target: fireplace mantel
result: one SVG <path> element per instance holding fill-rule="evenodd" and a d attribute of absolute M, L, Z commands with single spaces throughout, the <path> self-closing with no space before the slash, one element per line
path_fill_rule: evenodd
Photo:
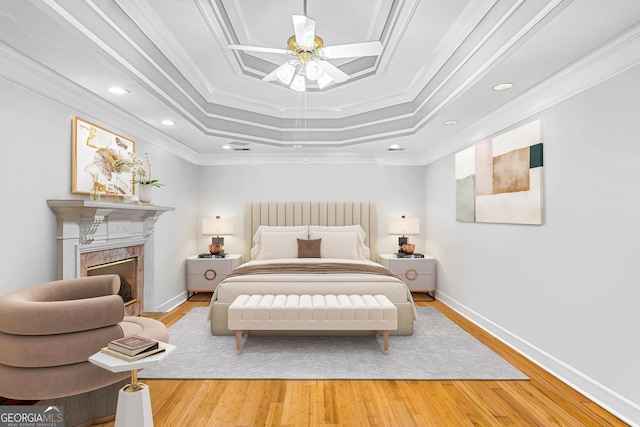
<path fill-rule="evenodd" d="M 121 248 L 143 247 L 144 271 L 144 303 L 147 309 L 154 310 L 154 278 L 153 269 L 154 256 L 153 233 L 156 221 L 165 212 L 174 210 L 176 208 L 142 204 L 109 203 L 78 199 L 72 200 L 47 200 L 48 205 L 56 216 L 57 224 L 58 279 L 81 277 L 81 255 L 102 251 L 117 253 Z"/>
<path fill-rule="evenodd" d="M 86 200 L 48 200 L 48 205 L 55 213 L 58 223 L 58 238 L 77 238 L 80 245 L 88 245 L 115 239 L 130 238 L 148 238 L 152 233 L 156 221 L 162 213 L 175 210 L 175 208 L 141 204 L 109 203 L 97 202 Z"/>

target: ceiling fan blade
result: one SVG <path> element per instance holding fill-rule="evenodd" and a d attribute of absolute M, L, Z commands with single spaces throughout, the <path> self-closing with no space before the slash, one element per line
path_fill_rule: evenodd
<path fill-rule="evenodd" d="M 338 68 L 328 62 L 324 60 L 318 60 L 317 65 L 328 75 L 336 82 L 339 83 L 343 82 L 349 79 L 349 75 L 345 73 Z"/>
<path fill-rule="evenodd" d="M 379 55 L 382 51 L 382 44 L 378 41 L 366 42 L 349 44 L 324 47 L 322 51 L 323 57 L 330 59 L 354 57 L 373 56 Z"/>
<path fill-rule="evenodd" d="M 314 20 L 303 15 L 292 15 L 295 36 L 298 46 L 308 48 L 312 48 L 314 44 L 315 30 L 315 22 Z"/>
<path fill-rule="evenodd" d="M 289 50 L 283 49 L 264 47 L 253 46 L 233 45 L 228 45 L 227 47 L 232 50 L 237 50 L 250 51 L 268 53 L 285 54 L 289 54 L 290 52 Z"/>

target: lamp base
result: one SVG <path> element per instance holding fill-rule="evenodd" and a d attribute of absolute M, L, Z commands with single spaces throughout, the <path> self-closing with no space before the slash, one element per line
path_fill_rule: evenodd
<path fill-rule="evenodd" d="M 224 256 L 224 237 L 212 237 L 212 242 L 210 246 L 209 244 L 209 249 L 211 253 L 211 254 L 222 257 Z"/>
<path fill-rule="evenodd" d="M 408 238 L 404 236 L 398 238 L 398 244 L 399 250 L 398 248 L 398 253 L 405 253 L 403 246 L 408 243 Z"/>

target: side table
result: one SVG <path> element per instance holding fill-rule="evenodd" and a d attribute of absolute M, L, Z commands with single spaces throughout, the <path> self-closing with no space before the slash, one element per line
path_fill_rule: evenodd
<path fill-rule="evenodd" d="M 227 254 L 225 258 L 200 258 L 196 255 L 187 257 L 187 289 L 188 293 L 194 292 L 187 297 L 189 298 L 198 292 L 213 292 L 219 283 L 234 269 L 242 263 L 242 255 L 236 254 Z"/>
<path fill-rule="evenodd" d="M 173 345 L 161 342 L 160 346 L 165 348 L 165 351 L 136 361 L 129 362 L 101 352 L 98 352 L 89 357 L 89 362 L 102 368 L 115 373 L 129 371 L 131 372 L 131 383 L 120 389 L 118 397 L 115 422 L 115 427 L 153 427 L 153 421 L 149 389 L 145 384 L 138 382 L 137 377 L 137 373 L 138 369 L 152 368 L 156 366 L 170 354 L 176 348 Z"/>
<path fill-rule="evenodd" d="M 394 254 L 380 254 L 378 262 L 392 272 L 400 277 L 407 285 L 411 292 L 424 292 L 430 297 L 435 300 L 435 258 L 426 254 L 420 258 L 416 257 L 408 258 L 399 258 Z"/>

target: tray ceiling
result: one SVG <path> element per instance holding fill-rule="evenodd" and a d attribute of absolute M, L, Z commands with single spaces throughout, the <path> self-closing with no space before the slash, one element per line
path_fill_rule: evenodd
<path fill-rule="evenodd" d="M 164 0 L 23 0 L 0 4 L 0 56 L 27 64 L 32 73 L 43 70 L 71 91 L 75 86 L 154 129 L 165 142 L 199 163 L 274 162 L 320 159 L 324 162 L 365 161 L 381 163 L 424 163 L 438 154 L 453 150 L 457 138 L 507 106 L 559 80 L 560 75 L 588 61 L 593 52 L 610 51 L 637 39 L 640 3 L 635 0 L 617 0 L 615 9 L 605 0 L 576 1 L 560 0 L 529 1 L 519 0 L 308 0 L 307 15 L 316 21 L 316 33 L 330 46 L 378 39 L 384 45 L 381 56 L 330 61 L 352 77 L 346 82 L 298 94 L 282 84 L 260 80 L 286 60 L 281 55 L 227 50 L 230 44 L 284 48 L 293 31 L 290 15 L 303 13 L 303 0 L 196 0 L 186 1 Z M 111 95 L 106 89 L 118 85 L 130 91 L 126 96 Z M 501 82 L 513 82 L 513 89 L 499 92 L 491 88 Z M 5 70 L 3 77 L 20 82 L 25 79 Z M 167 118 L 177 123 L 169 128 L 159 123 Z M 391 144 L 398 144 L 402 151 L 388 151 Z M 637 64 L 638 53 L 626 67 Z M 455 125 L 443 124 L 454 119 Z"/>

